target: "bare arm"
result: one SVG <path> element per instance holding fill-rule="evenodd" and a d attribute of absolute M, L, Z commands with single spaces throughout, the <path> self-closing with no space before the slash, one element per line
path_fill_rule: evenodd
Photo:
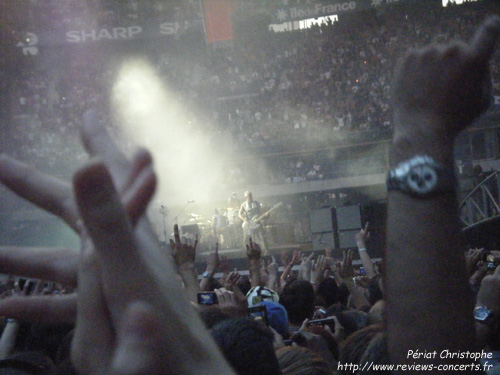
<path fill-rule="evenodd" d="M 172 261 L 164 256 L 156 237 L 150 228 L 144 213 L 152 197 L 156 183 L 149 154 L 144 153 L 130 163 L 124 158 L 93 114 L 87 112 L 84 138 L 88 152 L 100 159 L 81 168 L 75 176 L 73 185 L 60 182 L 32 169 L 27 173 L 24 165 L 8 158 L 0 158 L 0 180 L 15 192 L 43 208 L 60 216 L 82 236 L 82 250 L 76 252 L 76 264 L 72 263 L 74 258 L 70 256 L 68 264 L 61 268 L 49 262 L 53 254 L 45 251 L 33 253 L 34 259 L 45 260 L 46 272 L 56 277 L 72 279 L 78 282 L 78 304 L 76 330 L 72 346 L 72 358 L 79 373 L 134 374 L 160 374 L 167 366 L 172 372 L 204 374 L 233 373 L 183 294 Z M 9 258 L 8 252 L 1 254 L 12 260 L 11 265 L 22 269 L 21 259 Z M 0 305 L 1 313 L 16 306 L 3 300 Z M 76 294 L 66 301 L 76 308 Z M 32 272 L 33 262 L 29 261 L 24 270 Z M 64 275 L 69 269 L 74 275 Z M 31 303 L 32 311 L 38 311 Z M 51 296 L 46 300 L 57 300 Z"/>
<path fill-rule="evenodd" d="M 457 199 L 454 190 L 421 199 L 399 191 L 388 191 L 387 256 L 387 314 L 388 346 L 391 359 L 394 363 L 408 363 L 416 360 L 407 356 L 409 350 L 472 350 L 474 346 L 474 328 L 472 318 L 472 299 L 467 283 L 457 209 Z M 453 142 L 460 130 L 466 127 L 488 107 L 491 86 L 488 66 L 500 29 L 500 18 L 494 18 L 483 25 L 470 45 L 458 44 L 443 47 L 429 46 L 421 50 L 413 51 L 402 60 L 397 71 L 394 86 L 394 111 L 395 129 L 390 161 L 392 167 L 417 155 L 428 155 L 449 171 L 453 171 Z M 436 358 L 429 361 L 435 364 L 449 360 Z"/>
<path fill-rule="evenodd" d="M 299 251 L 295 250 L 293 253 L 292 258 L 290 262 L 285 268 L 280 278 L 281 285 L 283 286 L 287 283 L 288 277 L 294 265 L 295 265 L 299 264 L 301 255 Z"/>
<path fill-rule="evenodd" d="M 369 278 L 376 276 L 376 274 L 374 270 L 373 263 L 366 247 L 366 243 L 369 238 L 369 234 L 368 229 L 369 223 L 367 222 L 364 228 L 361 229 L 360 232 L 355 235 L 356 245 L 357 243 L 358 252 L 360 259 L 366 273 Z"/>
<path fill-rule="evenodd" d="M 250 243 L 246 246 L 247 256 L 249 264 L 249 270 L 251 285 L 252 287 L 261 286 L 262 282 L 261 277 L 261 250 L 258 244 L 254 243 L 250 237 Z"/>
<path fill-rule="evenodd" d="M 195 257 L 198 240 L 197 237 L 193 245 L 181 243 L 178 225 L 174 225 L 174 240 L 170 240 L 170 246 L 173 258 L 177 267 L 177 270 L 182 278 L 184 283 L 184 288 L 190 301 L 197 303 L 197 293 L 199 292 L 199 288 L 195 265 Z"/>
<path fill-rule="evenodd" d="M 207 263 L 205 272 L 207 275 L 202 277 L 199 284 L 199 289 L 202 291 L 209 291 L 210 280 L 212 279 L 216 272 L 220 262 L 218 251 L 218 242 L 216 244 L 215 252 L 208 255 L 206 262 Z"/>
<path fill-rule="evenodd" d="M 268 288 L 273 290 L 277 290 L 278 285 L 277 284 L 279 279 L 278 276 L 278 265 L 274 256 L 271 257 L 272 260 L 267 267 L 268 277 L 267 286 Z"/>

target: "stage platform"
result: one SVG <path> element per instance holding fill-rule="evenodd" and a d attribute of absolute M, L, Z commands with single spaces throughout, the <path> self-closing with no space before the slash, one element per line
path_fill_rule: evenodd
<path fill-rule="evenodd" d="M 219 256 L 225 256 L 229 260 L 231 269 L 246 270 L 248 266 L 246 251 L 242 248 L 219 249 Z M 291 256 L 293 252 L 297 250 L 303 252 L 308 253 L 312 251 L 312 243 L 290 243 L 288 244 L 283 244 L 271 246 L 269 249 L 269 256 L 275 256 L 277 261 L 280 262 L 281 254 L 286 251 Z M 213 249 L 202 249 L 197 251 L 195 265 L 199 274 L 205 271 L 205 261 L 209 254 L 213 252 Z"/>

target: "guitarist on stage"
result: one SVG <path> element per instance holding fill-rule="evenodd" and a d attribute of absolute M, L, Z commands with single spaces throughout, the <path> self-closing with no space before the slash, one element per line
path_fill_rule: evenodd
<path fill-rule="evenodd" d="M 242 227 L 243 229 L 243 246 L 249 244 L 249 238 L 252 238 L 252 241 L 257 243 L 262 250 L 262 255 L 268 255 L 268 245 L 265 230 L 261 223 L 254 220 L 260 216 L 260 203 L 254 200 L 251 192 L 249 191 L 244 192 L 245 200 L 241 205 L 237 216 L 243 221 Z M 269 211 L 265 216 L 266 217 L 269 215 Z"/>

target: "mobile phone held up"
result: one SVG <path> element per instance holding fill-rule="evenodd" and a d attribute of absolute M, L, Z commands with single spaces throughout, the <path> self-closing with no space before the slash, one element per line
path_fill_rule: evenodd
<path fill-rule="evenodd" d="M 320 319 L 310 320 L 308 321 L 307 326 L 313 326 L 317 325 L 324 326 L 322 325 L 329 324 L 331 329 L 335 324 L 335 321 L 333 317 L 329 317 L 329 318 Z"/>
<path fill-rule="evenodd" d="M 211 305 L 218 304 L 217 297 L 215 293 L 216 292 L 199 292 L 197 295 L 198 304 L 203 305 Z"/>
<path fill-rule="evenodd" d="M 261 305 L 259 306 L 248 307 L 247 310 L 248 317 L 256 321 L 262 322 L 267 325 L 268 325 L 267 312 L 266 307 Z"/>

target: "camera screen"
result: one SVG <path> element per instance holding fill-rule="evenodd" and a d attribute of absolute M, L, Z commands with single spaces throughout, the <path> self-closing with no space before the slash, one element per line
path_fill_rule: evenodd
<path fill-rule="evenodd" d="M 268 324 L 267 317 L 267 311 L 265 307 L 266 306 L 255 306 L 257 307 L 252 307 L 248 308 L 247 312 L 249 317 L 254 320 L 264 322 L 262 323 Z"/>
<path fill-rule="evenodd" d="M 205 305 L 210 305 L 217 304 L 217 300 L 215 292 L 200 292 L 202 293 L 198 293 L 198 304 Z"/>

